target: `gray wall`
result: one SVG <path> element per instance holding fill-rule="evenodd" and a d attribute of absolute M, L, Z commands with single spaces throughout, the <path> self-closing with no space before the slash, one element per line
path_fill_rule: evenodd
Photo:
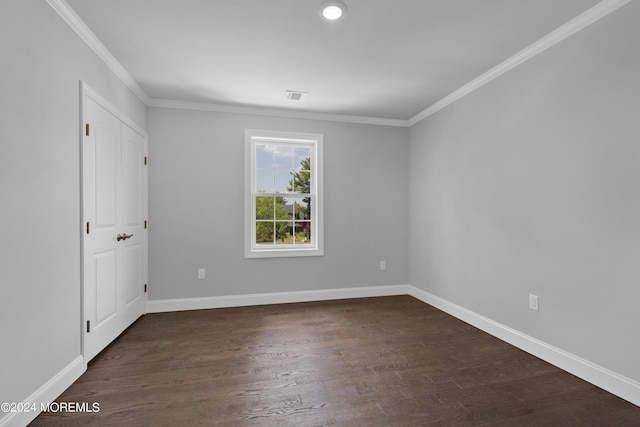
<path fill-rule="evenodd" d="M 640 64 L 640 46 L 638 42 L 639 2 L 633 2 L 411 128 L 410 135 L 410 284 L 640 382 L 640 309 Z M 540 312 L 528 310 L 528 293 L 540 296 Z"/>
<path fill-rule="evenodd" d="M 409 283 L 640 382 L 638 323 L 640 236 L 640 119 L 640 45 L 636 42 L 640 3 L 632 3 L 408 130 L 388 127 L 153 108 L 148 111 L 150 138 L 150 296 L 152 300 Z M 80 355 L 80 314 L 79 80 L 85 81 L 145 129 L 147 110 L 44 1 L 4 0 L 0 4 L 0 222 L 3 228 L 0 254 L 0 401 L 21 402 Z M 323 133 L 325 137 L 325 257 L 318 258 L 244 260 L 243 255 L 243 130 L 247 128 Z M 540 295 L 540 313 L 527 310 L 527 294 Z M 196 268 L 207 268 L 207 280 L 196 281 Z M 377 270 L 380 259 L 387 260 L 387 271 Z"/>
<path fill-rule="evenodd" d="M 157 108 L 150 108 L 148 115 L 150 142 L 149 196 L 150 216 L 149 242 L 150 276 L 150 300 L 328 289 L 347 287 L 406 284 L 408 279 L 407 254 L 408 215 L 407 170 L 407 129 L 390 127 Z M 243 239 L 244 179 L 244 128 L 317 133 L 324 134 L 325 256 L 277 259 L 244 259 Z M 196 271 L 198 267 L 207 269 L 207 279 L 197 280 Z M 387 260 L 387 271 L 379 271 L 379 260 Z"/>
<path fill-rule="evenodd" d="M 0 5 L 0 168 L 0 223 L 2 227 L 0 253 L 0 402 L 21 402 L 44 384 L 80 355 L 81 320 L 80 303 L 79 81 L 83 79 L 142 127 L 146 125 L 144 107 L 86 46 L 45 1 L 1 0 Z"/>

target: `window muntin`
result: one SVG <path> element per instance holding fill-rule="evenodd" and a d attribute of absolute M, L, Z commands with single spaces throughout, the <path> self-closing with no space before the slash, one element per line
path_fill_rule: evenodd
<path fill-rule="evenodd" d="M 323 255 L 322 238 L 322 183 L 321 179 L 322 165 L 322 135 L 314 134 L 301 134 L 246 130 L 245 135 L 245 152 L 247 173 L 245 213 L 245 257 L 273 257 Z"/>

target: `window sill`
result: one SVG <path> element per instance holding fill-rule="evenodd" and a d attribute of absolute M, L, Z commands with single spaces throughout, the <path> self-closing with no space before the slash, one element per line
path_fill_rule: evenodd
<path fill-rule="evenodd" d="M 266 258 L 284 258 L 301 257 L 324 256 L 323 250 L 316 248 L 306 248 L 302 249 L 255 249 L 245 252 L 245 259 Z"/>

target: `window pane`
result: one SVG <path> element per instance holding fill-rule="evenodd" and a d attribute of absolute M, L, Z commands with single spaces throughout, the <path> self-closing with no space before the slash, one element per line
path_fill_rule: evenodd
<path fill-rule="evenodd" d="M 277 219 L 281 220 L 285 220 L 285 219 L 289 221 L 293 220 L 294 216 L 295 209 L 294 198 L 286 197 L 288 198 L 284 198 L 284 206 L 286 214 L 286 217 L 278 217 Z"/>
<path fill-rule="evenodd" d="M 311 168 L 310 164 L 311 150 L 310 148 L 302 147 L 295 147 L 294 150 L 294 168 L 304 170 L 310 170 Z"/>
<path fill-rule="evenodd" d="M 287 221 L 277 221 L 275 224 L 276 230 L 275 228 L 276 236 L 276 244 L 292 244 L 292 232 L 291 223 Z"/>
<path fill-rule="evenodd" d="M 256 222 L 256 244 L 273 244 L 274 240 L 274 222 Z"/>
<path fill-rule="evenodd" d="M 309 194 L 310 192 L 310 184 L 311 186 L 310 179 L 311 179 L 310 172 L 306 171 L 295 171 L 291 179 L 293 186 L 293 191 L 298 193 Z"/>
<path fill-rule="evenodd" d="M 279 170 L 289 170 L 293 169 L 293 147 L 289 146 L 275 146 L 275 168 Z"/>
<path fill-rule="evenodd" d="M 293 211 L 295 214 L 294 216 L 296 220 L 311 220 L 311 198 L 293 198 L 294 203 L 294 207 Z"/>
<path fill-rule="evenodd" d="M 275 197 L 275 219 L 278 220 L 287 220 L 289 219 L 288 212 L 287 214 L 288 209 L 286 205 L 287 201 L 284 197 L 280 196 L 276 196 L 278 197 Z"/>
<path fill-rule="evenodd" d="M 274 197 L 270 196 L 256 196 L 256 220 L 274 220 Z"/>
<path fill-rule="evenodd" d="M 293 225 L 293 230 L 295 237 L 295 244 L 311 244 L 311 221 L 296 221 Z"/>
<path fill-rule="evenodd" d="M 292 184 L 292 176 L 290 171 L 283 171 L 277 170 L 279 171 L 275 171 L 275 192 L 279 193 L 283 193 L 290 192 L 294 191 Z"/>
<path fill-rule="evenodd" d="M 273 193 L 274 191 L 274 170 L 256 170 L 256 192 Z"/>
<path fill-rule="evenodd" d="M 274 169 L 274 161 L 273 154 L 274 150 L 273 146 L 263 145 L 256 145 L 256 168 L 261 169 Z"/>

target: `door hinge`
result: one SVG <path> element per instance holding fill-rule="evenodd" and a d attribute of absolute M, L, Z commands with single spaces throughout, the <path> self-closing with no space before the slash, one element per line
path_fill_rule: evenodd
<path fill-rule="evenodd" d="M 89 123 L 86 123 L 85 128 L 85 135 L 88 136 L 90 135 L 90 127 Z"/>
<path fill-rule="evenodd" d="M 89 234 L 90 232 L 90 222 L 87 222 L 86 225 L 86 233 Z"/>
<path fill-rule="evenodd" d="M 147 284 L 144 284 L 144 292 L 147 293 Z"/>
<path fill-rule="evenodd" d="M 148 227 L 148 223 L 146 219 L 144 222 L 144 228 L 147 229 Z"/>
<path fill-rule="evenodd" d="M 146 155 L 144 158 L 144 165 L 146 166 L 148 163 L 148 159 Z"/>
<path fill-rule="evenodd" d="M 89 333 L 90 331 L 90 320 L 87 320 L 86 323 L 86 332 Z"/>

